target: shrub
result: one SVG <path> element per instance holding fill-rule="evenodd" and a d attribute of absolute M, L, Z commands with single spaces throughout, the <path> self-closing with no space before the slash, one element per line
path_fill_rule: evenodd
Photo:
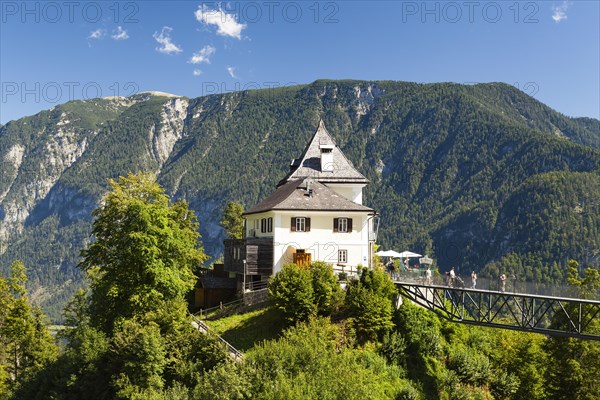
<path fill-rule="evenodd" d="M 395 286 L 385 272 L 378 270 L 362 269 L 360 279 L 349 284 L 347 292 L 346 301 L 351 317 L 354 319 L 354 326 L 360 339 L 364 340 L 374 340 L 386 333 L 394 326 L 392 319 L 393 312 L 392 297 L 396 292 Z"/>
<path fill-rule="evenodd" d="M 334 274 L 332 265 L 324 262 L 315 262 L 311 264 L 310 271 L 312 278 L 312 282 L 315 305 L 319 315 L 327 316 L 337 311 L 343 303 L 344 294 Z"/>
<path fill-rule="evenodd" d="M 286 264 L 282 268 L 276 275 L 270 278 L 268 288 L 269 297 L 275 308 L 283 314 L 285 320 L 290 323 L 307 320 L 311 316 L 315 314 L 316 309 L 314 301 L 314 295 L 312 283 L 312 277 L 309 270 L 301 268 L 295 264 Z"/>

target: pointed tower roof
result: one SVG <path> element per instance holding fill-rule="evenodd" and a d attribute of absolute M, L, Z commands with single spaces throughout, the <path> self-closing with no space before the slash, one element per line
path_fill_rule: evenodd
<path fill-rule="evenodd" d="M 293 160 L 290 166 L 290 172 L 277 184 L 280 186 L 290 181 L 310 177 L 322 183 L 362 183 L 367 184 L 369 181 L 366 177 L 356 170 L 352 163 L 347 159 L 328 132 L 324 124 L 323 120 L 320 120 L 319 125 L 314 135 L 305 148 L 300 158 Z M 333 166 L 332 171 L 322 171 L 321 164 L 322 148 L 331 149 L 333 161 Z"/>

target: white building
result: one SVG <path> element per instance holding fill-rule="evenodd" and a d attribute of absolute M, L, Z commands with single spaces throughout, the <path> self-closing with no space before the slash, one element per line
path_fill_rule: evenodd
<path fill-rule="evenodd" d="M 304 150 L 301 157 L 292 161 L 289 174 L 278 183 L 277 188 L 271 195 L 245 212 L 245 239 L 225 241 L 224 265 L 226 270 L 246 275 L 246 281 L 263 280 L 280 270 L 287 263 L 308 264 L 313 261 L 324 261 L 332 264 L 337 272 L 355 272 L 357 265 L 372 266 L 374 240 L 376 211 L 362 204 L 362 190 L 369 182 L 344 155 L 329 134 L 321 121 L 314 135 Z"/>

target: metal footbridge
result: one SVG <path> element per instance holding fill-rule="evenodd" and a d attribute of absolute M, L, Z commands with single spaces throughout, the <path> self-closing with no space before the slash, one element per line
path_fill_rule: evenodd
<path fill-rule="evenodd" d="M 435 312 L 447 320 L 460 323 L 538 333 L 553 336 L 571 337 L 590 340 L 600 340 L 600 331 L 597 326 L 592 330 L 592 323 L 596 318 L 600 318 L 600 300 L 583 299 L 550 295 L 523 293 L 498 288 L 485 290 L 447 285 L 440 283 L 427 284 L 423 279 L 412 279 L 408 277 L 396 276 L 394 282 L 401 295 L 419 305 Z"/>

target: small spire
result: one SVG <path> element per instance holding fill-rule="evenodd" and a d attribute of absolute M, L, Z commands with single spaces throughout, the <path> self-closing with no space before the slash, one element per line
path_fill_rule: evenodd
<path fill-rule="evenodd" d="M 319 123 L 317 130 L 317 131 L 320 130 L 326 130 L 323 119 L 321 117 Z"/>

